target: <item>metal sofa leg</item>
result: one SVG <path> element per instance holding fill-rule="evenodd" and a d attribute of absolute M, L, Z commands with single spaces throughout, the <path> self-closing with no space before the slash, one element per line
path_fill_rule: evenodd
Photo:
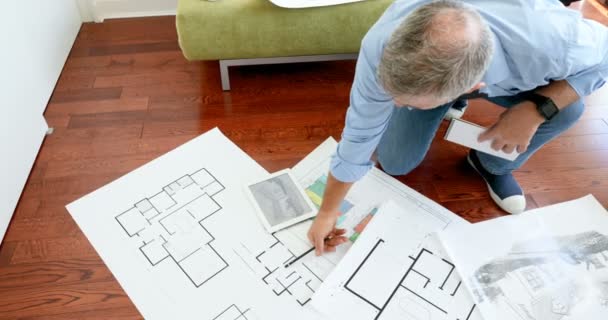
<path fill-rule="evenodd" d="M 224 60 L 220 60 L 219 62 L 220 66 L 220 71 L 222 90 L 225 91 L 230 91 L 230 87 L 229 70 L 228 71 L 229 64 L 228 62 Z"/>
<path fill-rule="evenodd" d="M 348 53 L 346 54 L 311 55 L 309 56 L 295 56 L 283 57 L 261 58 L 239 59 L 221 60 L 219 61 L 220 65 L 220 69 L 222 88 L 225 92 L 230 90 L 230 85 L 228 67 L 233 66 L 261 65 L 272 64 L 295 63 L 317 62 L 324 61 L 349 60 L 356 60 L 359 54 L 355 53 Z"/>

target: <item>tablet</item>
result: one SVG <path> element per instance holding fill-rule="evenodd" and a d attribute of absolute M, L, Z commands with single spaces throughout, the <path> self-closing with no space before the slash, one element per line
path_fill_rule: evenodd
<path fill-rule="evenodd" d="M 299 186 L 291 173 L 290 169 L 286 169 L 275 173 L 262 180 L 248 184 L 246 188 L 246 192 L 256 210 L 258 217 L 268 232 L 272 233 L 311 218 L 317 214 L 317 210 L 303 189 Z"/>

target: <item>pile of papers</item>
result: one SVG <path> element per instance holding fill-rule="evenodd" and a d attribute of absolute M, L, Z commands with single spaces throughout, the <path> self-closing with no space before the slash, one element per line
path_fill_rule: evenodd
<path fill-rule="evenodd" d="M 375 168 L 353 187 L 341 205 L 338 227 L 346 229 L 350 242 L 340 246 L 336 252 L 317 257 L 311 254 L 295 260 L 312 247 L 306 236 L 312 220 L 270 233 L 261 222 L 244 185 L 266 179 L 269 174 L 218 130 L 214 129 L 67 206 L 68 210 L 145 319 L 263 320 L 282 319 L 495 319 L 500 320 L 605 319 L 608 312 L 608 214 L 592 196 L 510 217 L 472 224 Z M 321 203 L 331 159 L 337 144 L 331 137 L 293 168 L 290 174 L 303 190 L 309 206 L 318 207 Z M 278 182 L 266 184 L 260 194 L 282 192 Z M 294 262 L 288 269 L 284 264 Z"/>
<path fill-rule="evenodd" d="M 608 213 L 591 195 L 581 199 L 530 211 L 520 215 L 500 218 L 477 224 L 459 223 L 434 234 L 423 236 L 425 230 L 408 211 L 391 202 L 382 205 L 361 236 L 313 297 L 313 306 L 334 320 L 346 315 L 350 319 L 481 319 L 510 320 L 606 319 L 608 312 Z"/>

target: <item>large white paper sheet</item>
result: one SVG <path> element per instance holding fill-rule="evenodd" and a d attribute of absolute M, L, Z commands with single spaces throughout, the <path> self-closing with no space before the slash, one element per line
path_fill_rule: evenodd
<path fill-rule="evenodd" d="M 439 219 L 424 208 L 412 203 L 403 202 L 403 208 L 391 200 L 382 205 L 375 216 L 350 250 L 313 297 L 312 303 L 315 308 L 332 318 L 363 320 L 379 319 L 384 320 L 394 319 L 457 320 L 481 320 L 471 297 L 461 284 L 460 277 L 454 266 L 443 252 L 434 232 L 447 229 L 455 225 L 468 223 L 453 214 L 444 213 L 443 218 Z"/>
<path fill-rule="evenodd" d="M 245 183 L 265 178 L 269 174 L 229 140 L 219 130 L 214 129 L 67 206 L 68 210 L 143 316 L 147 319 L 285 319 L 323 319 L 310 305 L 311 297 L 345 254 L 350 245 L 343 245 L 337 252 L 318 257 L 310 254 L 286 269 L 282 266 L 312 247 L 306 236 L 311 220 L 272 234 L 267 233 L 259 222 L 244 192 Z M 354 240 L 359 233 L 361 218 L 369 218 L 379 204 L 390 198 L 420 209 L 440 223 L 449 224 L 452 220 L 445 210 L 385 174 L 374 169 L 349 195 L 342 205 L 339 225 L 349 230 L 349 236 Z M 292 173 L 317 205 L 323 192 L 331 155 L 338 144 L 330 138 L 294 168 Z"/>
<path fill-rule="evenodd" d="M 608 319 L 608 213 L 591 195 L 577 200 L 529 211 L 521 215 L 504 217 L 472 225 L 460 225 L 443 232 L 440 237 L 444 247 L 459 269 L 463 279 L 477 303 L 482 314 L 486 319 L 501 320 L 553 320 Z"/>
<path fill-rule="evenodd" d="M 301 8 L 319 7 L 328 6 L 364 1 L 365 0 L 270 0 L 274 5 L 281 7 L 294 9 Z"/>
<path fill-rule="evenodd" d="M 288 230 L 282 233 L 268 234 L 262 227 L 244 193 L 244 183 L 266 177 L 267 172 L 216 129 L 214 129 L 67 206 L 68 210 L 141 313 L 147 319 L 284 319 L 287 315 L 295 319 L 319 319 L 318 315 L 305 305 L 321 280 L 316 274 L 327 273 L 322 264 L 305 267 L 300 263 L 289 269 L 289 274 L 282 273 L 282 264 L 310 248 L 304 237 Z"/>

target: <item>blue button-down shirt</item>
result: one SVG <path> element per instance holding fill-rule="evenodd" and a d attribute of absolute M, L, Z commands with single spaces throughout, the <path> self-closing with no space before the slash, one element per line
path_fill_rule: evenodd
<path fill-rule="evenodd" d="M 566 80 L 582 98 L 603 85 L 608 77 L 608 28 L 594 21 L 582 19 L 578 12 L 564 7 L 558 0 L 470 0 L 466 2 L 477 10 L 488 24 L 494 36 L 495 50 L 490 66 L 482 80 L 487 86 L 480 91 L 492 97 L 512 95 L 548 84 L 552 80 Z M 364 37 L 356 67 L 356 72 L 350 96 L 350 106 L 347 112 L 344 131 L 331 165 L 331 174 L 342 182 L 354 182 L 363 177 L 372 167 L 371 156 L 383 135 L 395 106 L 391 97 L 383 89 L 377 79 L 376 72 L 384 46 L 392 33 L 409 13 L 429 0 L 396 0 Z"/>

